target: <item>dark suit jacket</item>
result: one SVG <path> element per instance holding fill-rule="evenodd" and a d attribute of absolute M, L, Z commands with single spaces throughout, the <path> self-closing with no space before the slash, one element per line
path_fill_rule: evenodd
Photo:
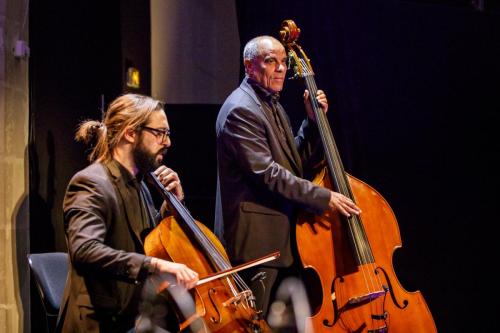
<path fill-rule="evenodd" d="M 305 209 L 318 214 L 327 209 L 330 196 L 329 190 L 315 185 L 302 178 L 304 174 L 303 166 L 307 164 L 319 142 L 316 125 L 305 120 L 294 139 L 288 119 L 284 113 L 287 136 L 286 140 L 278 134 L 279 130 L 269 108 L 265 106 L 252 87 L 245 78 L 241 84 L 226 100 L 219 113 L 216 124 L 218 169 L 215 227 L 215 234 L 225 242 L 230 257 L 234 263 L 239 263 L 260 257 L 276 250 L 281 252 L 281 259 L 268 263 L 272 267 L 285 267 L 291 265 L 293 261 L 291 247 L 290 230 L 295 221 L 297 209 Z"/>
<path fill-rule="evenodd" d="M 131 175 L 116 161 L 105 163 L 94 163 L 76 174 L 69 183 L 64 200 L 64 213 L 65 229 L 70 257 L 70 269 L 62 302 L 58 327 L 62 332 L 104 332 L 125 331 L 132 326 L 137 315 L 141 289 L 141 281 L 148 275 L 143 266 L 145 256 L 143 250 L 143 234 L 149 221 L 142 218 L 140 201 L 137 200 L 137 186 L 142 186 L 146 194 L 146 207 L 141 208 L 143 213 L 148 208 L 152 220 L 157 221 L 159 217 L 153 205 L 152 199 L 143 182 L 133 184 Z"/>

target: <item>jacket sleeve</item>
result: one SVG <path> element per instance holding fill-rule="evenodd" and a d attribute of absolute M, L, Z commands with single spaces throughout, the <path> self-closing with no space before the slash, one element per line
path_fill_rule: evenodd
<path fill-rule="evenodd" d="M 78 174 L 73 178 L 68 187 L 64 201 L 64 219 L 69 253 L 75 269 L 100 274 L 104 274 L 125 282 L 137 283 L 148 275 L 143 264 L 146 256 L 142 254 L 115 249 L 108 244 L 110 237 L 109 232 L 119 232 L 116 228 L 127 228 L 126 221 L 117 221 L 116 225 L 111 225 L 111 219 L 116 217 L 112 207 L 118 205 L 112 198 L 112 185 L 105 186 L 102 179 L 93 179 Z M 122 232 L 129 232 L 128 230 Z"/>
<path fill-rule="evenodd" d="M 249 109 L 241 108 L 235 108 L 229 113 L 225 123 L 219 134 L 226 149 L 237 161 L 240 167 L 255 184 L 298 204 L 311 211 L 318 214 L 324 211 L 328 206 L 330 191 L 314 184 L 309 181 L 296 176 L 273 159 L 270 147 L 268 134 L 269 127 L 265 125 L 264 120 Z"/>
<path fill-rule="evenodd" d="M 307 117 L 303 122 L 295 138 L 296 145 L 302 162 L 304 177 L 308 179 L 315 177 L 318 171 L 318 167 L 324 166 L 325 158 L 325 153 L 317 125 Z"/>

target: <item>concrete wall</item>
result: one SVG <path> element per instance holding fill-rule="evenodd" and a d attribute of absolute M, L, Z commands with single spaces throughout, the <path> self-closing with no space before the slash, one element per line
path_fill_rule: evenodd
<path fill-rule="evenodd" d="M 27 263 L 26 256 L 29 251 L 28 212 L 29 203 L 28 198 L 29 181 L 28 170 L 28 155 L 27 151 L 29 115 L 28 102 L 28 58 L 15 58 L 12 51 L 16 40 L 27 40 L 28 22 L 28 16 L 27 0 L 0 0 L 0 332 L 21 332 L 30 330 L 26 309 L 29 305 L 29 269 Z"/>

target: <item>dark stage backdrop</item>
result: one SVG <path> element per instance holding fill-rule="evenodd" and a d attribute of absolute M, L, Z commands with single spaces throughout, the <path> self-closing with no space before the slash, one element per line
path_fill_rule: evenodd
<path fill-rule="evenodd" d="M 62 213 L 62 203 L 65 190 L 71 176 L 78 170 L 87 165 L 85 147 L 72 140 L 79 122 L 88 118 L 101 119 L 102 112 L 101 108 L 127 89 L 125 83 L 126 68 L 132 65 L 141 71 L 142 87 L 133 91 L 146 94 L 150 93 L 150 34 L 149 1 L 121 0 L 99 1 L 67 1 L 58 0 L 49 2 L 35 1 L 30 3 L 30 144 L 29 148 L 30 178 L 30 252 L 67 251 L 63 230 Z M 36 289 L 32 283 L 31 290 L 31 327 L 37 327 L 38 332 L 43 332 L 44 322 L 43 312 Z"/>
<path fill-rule="evenodd" d="M 479 332 L 493 329 L 495 313 L 482 304 L 491 296 L 491 287 L 495 281 L 490 268 L 496 246 L 495 237 L 491 230 L 496 223 L 495 212 L 497 206 L 498 168 L 500 105 L 498 101 L 500 82 L 500 11 L 496 2 L 485 0 L 485 12 L 478 12 L 467 1 L 318 1 L 237 1 L 241 44 L 258 34 L 270 34 L 277 37 L 281 20 L 292 18 L 303 31 L 299 41 L 312 60 L 318 86 L 326 91 L 330 102 L 329 118 L 346 170 L 374 187 L 387 199 L 398 219 L 403 245 L 394 255 L 396 273 L 403 286 L 410 291 L 421 290 L 431 310 L 440 332 Z M 296 82 L 287 82 L 282 100 L 291 116 L 299 119 L 299 93 Z"/>
<path fill-rule="evenodd" d="M 367 1 L 353 0 L 277 1 L 236 1 L 241 44 L 256 35 L 269 34 L 276 36 L 282 19 L 294 19 L 302 30 L 300 42 L 310 57 L 317 74 L 318 86 L 326 91 L 330 101 L 329 118 L 347 171 L 377 189 L 389 201 L 398 219 L 403 245 L 393 256 L 397 275 L 405 289 L 422 291 L 441 332 L 492 331 L 494 314 L 483 302 L 495 302 L 492 266 L 496 238 L 493 232 L 495 217 L 499 141 L 496 134 L 500 118 L 500 104 L 497 100 L 500 69 L 500 12 L 486 0 L 485 12 L 478 12 L 465 1 Z M 34 2 L 30 5 L 31 83 L 31 117 L 30 176 L 31 252 L 66 249 L 62 225 L 61 204 L 67 182 L 73 173 L 87 164 L 82 146 L 73 142 L 73 134 L 79 119 L 100 117 L 100 100 L 103 93 L 106 103 L 123 91 L 124 67 L 133 63 L 149 76 L 149 51 L 147 2 L 114 1 Z M 167 114 L 173 130 L 173 143 L 166 162 L 180 173 L 185 188 L 188 207 L 196 218 L 211 227 L 213 220 L 216 170 L 214 123 L 220 105 L 185 104 L 167 106 Z M 303 116 L 301 96 L 303 88 L 298 82 L 288 81 L 281 97 L 295 127 Z M 141 92 L 150 93 L 147 84 Z"/>

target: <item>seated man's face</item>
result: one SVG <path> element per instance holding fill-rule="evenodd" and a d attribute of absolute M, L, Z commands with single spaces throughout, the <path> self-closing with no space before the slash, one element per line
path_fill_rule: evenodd
<path fill-rule="evenodd" d="M 167 150 L 171 144 L 169 133 L 170 129 L 164 110 L 155 112 L 151 115 L 147 125 L 142 128 L 138 133 L 137 140 L 134 145 L 133 154 L 135 162 L 139 170 L 143 173 L 149 172 L 159 167 Z"/>

